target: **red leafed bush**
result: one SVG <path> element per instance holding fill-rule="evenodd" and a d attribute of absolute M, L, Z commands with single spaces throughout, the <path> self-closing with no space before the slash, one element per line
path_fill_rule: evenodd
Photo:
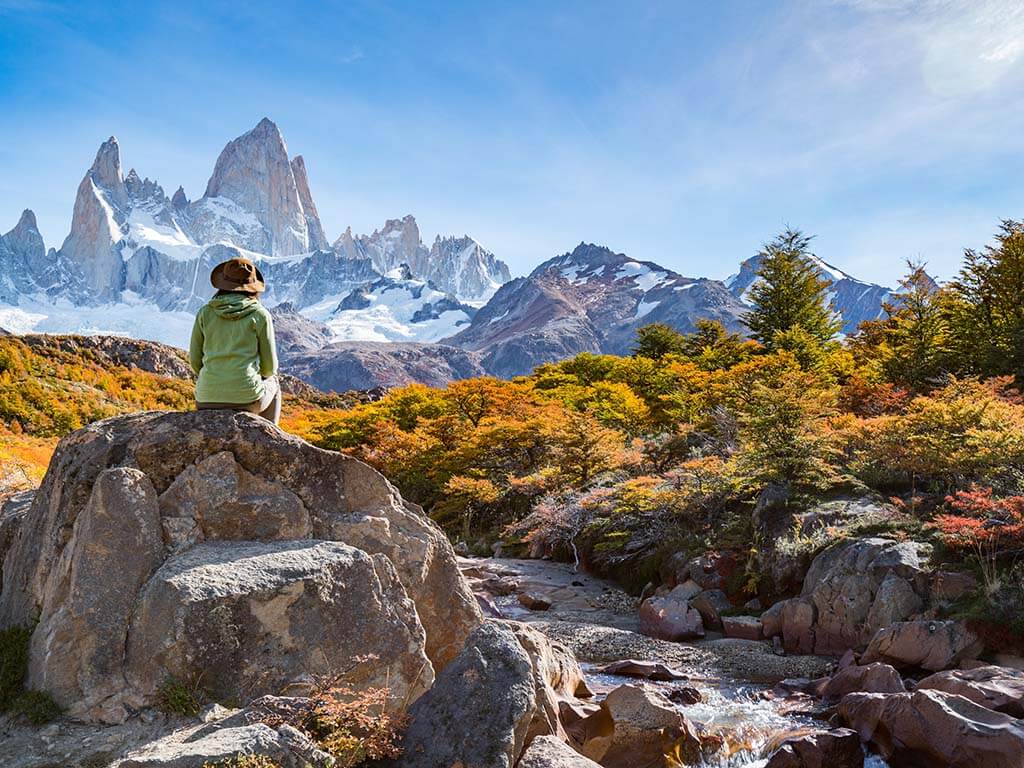
<path fill-rule="evenodd" d="M 989 592 L 997 591 L 1001 584 L 998 563 L 1007 554 L 1024 548 L 1024 496 L 995 498 L 991 488 L 972 485 L 969 490 L 959 492 L 946 498 L 946 502 L 953 511 L 935 517 L 932 524 L 946 545 L 952 549 L 972 553 L 977 561 Z"/>

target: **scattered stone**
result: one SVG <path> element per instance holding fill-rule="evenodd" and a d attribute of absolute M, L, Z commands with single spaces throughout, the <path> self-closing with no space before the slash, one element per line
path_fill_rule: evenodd
<path fill-rule="evenodd" d="M 642 678 L 657 681 L 675 681 L 688 679 L 687 675 L 680 671 L 667 666 L 659 662 L 645 661 L 633 659 L 617 661 L 607 665 L 600 670 L 602 674 Z"/>
<path fill-rule="evenodd" d="M 852 693 L 843 698 L 837 710 L 841 719 L 859 733 L 861 740 L 867 743 L 887 761 L 915 765 L 940 765 L 955 768 L 1019 768 L 1024 750 L 1024 724 L 1008 715 L 987 709 L 963 697 L 934 690 L 920 690 L 910 693 L 883 694 L 873 693 Z"/>
<path fill-rule="evenodd" d="M 500 610 L 490 598 L 480 593 L 476 593 L 475 597 L 483 615 L 490 618 L 504 618 Z"/>
<path fill-rule="evenodd" d="M 699 612 L 705 629 L 720 630 L 722 626 L 721 614 L 733 607 L 724 591 L 717 589 L 701 591 L 689 601 L 690 606 Z"/>
<path fill-rule="evenodd" d="M 1024 717 L 1024 672 L 1004 667 L 987 665 L 968 670 L 953 670 L 938 672 L 923 679 L 917 685 L 917 690 L 930 689 L 962 696 L 984 707 L 1019 718 Z"/>
<path fill-rule="evenodd" d="M 864 768 L 864 757 L 857 731 L 841 728 L 836 728 L 825 731 L 817 731 L 787 738 L 770 756 L 764 768 Z"/>
<path fill-rule="evenodd" d="M 518 595 L 518 599 L 519 603 L 530 610 L 539 611 L 546 611 L 551 608 L 552 602 L 547 598 L 535 593 L 527 593 L 525 592 Z"/>
<path fill-rule="evenodd" d="M 722 626 L 725 636 L 727 637 L 751 640 L 763 640 L 762 625 L 760 619 L 756 617 L 747 616 L 722 617 Z"/>
<path fill-rule="evenodd" d="M 931 671 L 947 669 L 956 665 L 963 659 L 975 658 L 982 649 L 980 641 L 962 622 L 950 620 L 915 620 L 896 623 L 878 630 L 872 639 L 862 657 L 862 662 L 884 661 L 898 667 L 918 667 Z"/>
<path fill-rule="evenodd" d="M 692 580 L 687 581 L 674 587 L 669 591 L 668 596 L 673 599 L 680 602 L 686 602 L 703 591 L 700 585 L 696 582 Z"/>
<path fill-rule="evenodd" d="M 699 690 L 695 688 L 687 686 L 678 686 L 668 691 L 666 695 L 669 700 L 677 705 L 686 706 L 690 706 L 702 702 L 703 698 Z"/>
<path fill-rule="evenodd" d="M 516 768 L 601 768 L 598 764 L 578 753 L 561 740 L 551 736 L 542 736 L 533 740 L 518 763 Z"/>
<path fill-rule="evenodd" d="M 878 662 L 860 666 L 848 666 L 842 669 L 828 681 L 821 695 L 826 701 L 837 701 L 843 698 L 846 694 L 856 692 L 881 693 L 897 693 L 906 691 L 903 680 L 897 670 L 887 664 Z"/>
<path fill-rule="evenodd" d="M 662 598 L 656 597 L 649 598 L 641 604 L 639 612 L 640 632 L 646 635 L 660 639 L 672 641 L 688 640 L 703 637 L 705 633 L 700 613 L 685 602 L 677 600 L 670 596 Z"/>

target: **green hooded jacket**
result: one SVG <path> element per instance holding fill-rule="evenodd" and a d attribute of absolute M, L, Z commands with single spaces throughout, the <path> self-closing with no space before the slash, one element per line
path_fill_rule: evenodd
<path fill-rule="evenodd" d="M 192 332 L 189 355 L 192 368 L 198 375 L 195 394 L 197 403 L 249 404 L 260 399 L 264 392 L 264 379 L 277 373 L 277 362 L 272 317 L 257 299 L 240 293 L 227 293 L 215 297 L 202 307 L 197 314 Z"/>

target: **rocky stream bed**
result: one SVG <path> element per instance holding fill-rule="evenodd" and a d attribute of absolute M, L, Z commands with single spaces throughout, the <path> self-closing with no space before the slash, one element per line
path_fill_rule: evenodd
<path fill-rule="evenodd" d="M 596 701 L 624 683 L 656 691 L 674 703 L 690 722 L 722 741 L 722 749 L 703 757 L 699 765 L 709 768 L 761 767 L 767 764 L 769 755 L 784 739 L 821 728 L 828 711 L 805 696 L 777 687 L 784 680 L 821 678 L 835 668 L 834 657 L 776 653 L 769 642 L 725 637 L 710 631 L 704 640 L 693 642 L 668 642 L 639 633 L 638 601 L 614 583 L 577 570 L 570 564 L 541 560 L 460 558 L 459 565 L 487 610 L 495 610 L 503 617 L 528 623 L 552 639 L 571 648 L 579 660 Z M 683 675 L 679 680 L 639 679 L 633 674 L 610 673 L 609 667 L 628 659 L 660 664 Z M 883 768 L 889 764 L 876 755 L 866 754 L 866 768 Z"/>

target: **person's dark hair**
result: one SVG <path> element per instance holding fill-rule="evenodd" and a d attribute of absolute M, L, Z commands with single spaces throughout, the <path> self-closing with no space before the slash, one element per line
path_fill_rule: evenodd
<path fill-rule="evenodd" d="M 224 290 L 222 289 L 215 292 L 214 297 L 218 297 L 231 294 L 240 294 L 252 298 L 258 298 L 258 293 L 253 291 L 239 290 Z"/>

